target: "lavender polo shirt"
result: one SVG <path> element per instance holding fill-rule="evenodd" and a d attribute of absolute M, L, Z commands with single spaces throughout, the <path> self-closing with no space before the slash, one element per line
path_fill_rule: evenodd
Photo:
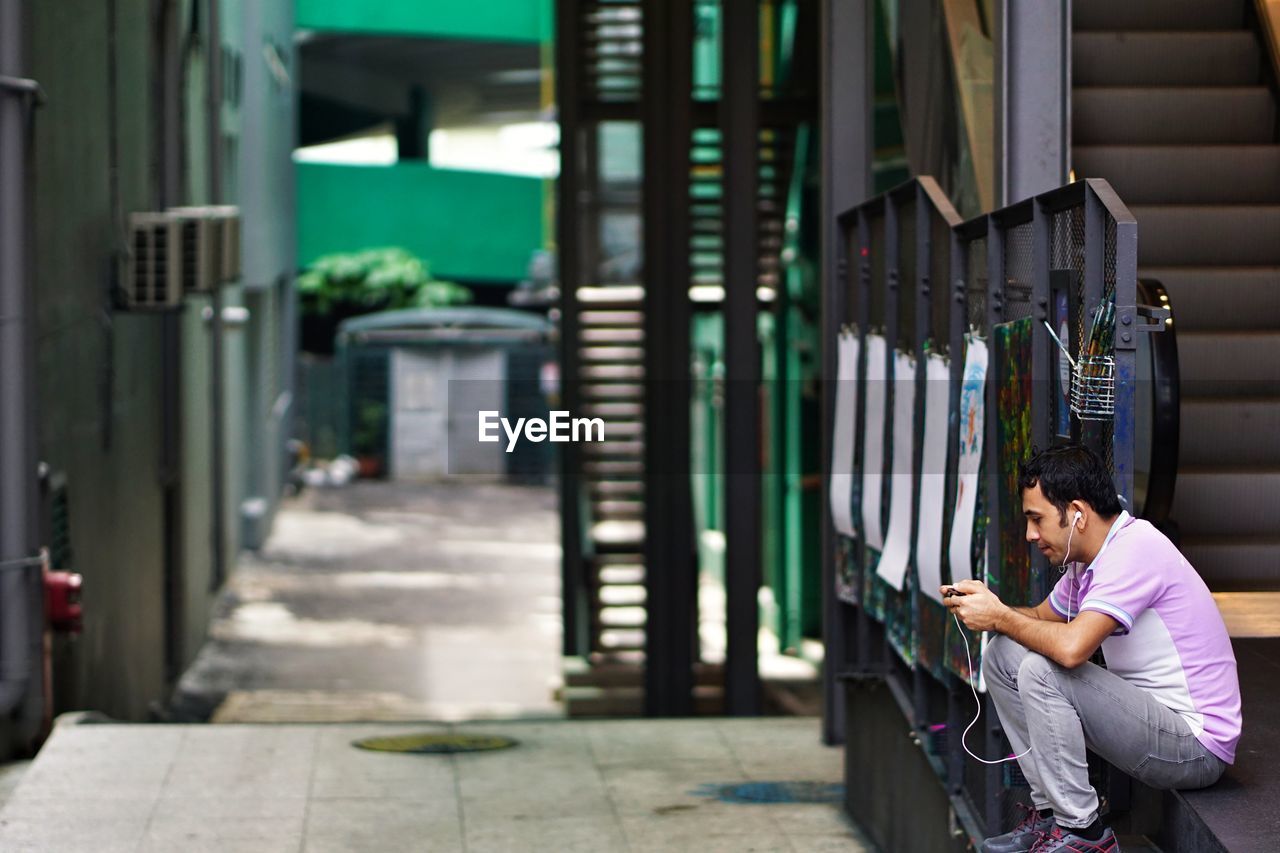
<path fill-rule="evenodd" d="M 1052 608 L 1066 619 L 1088 609 L 1112 617 L 1121 627 L 1101 643 L 1108 670 L 1152 694 L 1157 700 L 1184 718 L 1200 743 L 1225 762 L 1233 763 L 1242 723 L 1240 694 L 1235 657 L 1223 619 L 1205 583 L 1175 546 L 1151 524 L 1122 512 L 1113 525 L 1101 550 L 1088 567 L 1072 564 L 1048 597 Z"/>

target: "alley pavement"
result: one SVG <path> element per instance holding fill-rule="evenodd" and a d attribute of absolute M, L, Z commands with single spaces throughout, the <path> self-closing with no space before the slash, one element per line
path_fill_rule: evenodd
<path fill-rule="evenodd" d="M 513 720 L 454 724 L 126 725 L 61 723 L 0 811 L 0 849 L 8 853 L 396 853 L 400 851 L 557 851 L 655 851 L 788 851 L 860 851 L 870 849 L 839 805 L 842 751 L 819 744 L 820 723 L 814 717 L 627 721 Z M 372 735 L 424 731 L 496 734 L 514 737 L 519 745 L 500 751 L 452 755 L 376 753 L 355 748 L 351 741 Z"/>
<path fill-rule="evenodd" d="M 206 643 L 181 680 L 167 713 L 173 722 L 333 722 L 414 719 L 452 720 L 560 714 L 554 695 L 561 678 L 560 552 L 556 495 L 551 488 L 464 481 L 442 483 L 358 481 L 339 488 L 311 488 L 284 504 L 263 551 L 243 555 L 217 604 Z"/>

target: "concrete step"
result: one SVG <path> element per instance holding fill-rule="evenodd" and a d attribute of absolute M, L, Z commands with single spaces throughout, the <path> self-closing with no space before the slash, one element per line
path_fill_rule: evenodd
<path fill-rule="evenodd" d="M 616 584 L 600 586 L 596 591 L 596 601 L 598 607 L 630 607 L 643 606 L 646 600 L 646 590 L 644 586 L 639 584 L 626 585 Z"/>
<path fill-rule="evenodd" d="M 1184 398 L 1269 397 L 1280 395 L 1280 331 L 1237 331 L 1233 332 L 1181 332 L 1178 337 L 1179 365 L 1181 391 Z"/>
<path fill-rule="evenodd" d="M 1073 28 L 1078 31 L 1095 30 L 1204 30 L 1241 28 L 1245 23 L 1245 0 L 1073 0 L 1072 11 Z"/>
<path fill-rule="evenodd" d="M 1280 468 L 1280 397 L 1249 399 L 1214 399 L 1196 398 L 1182 400 L 1181 411 L 1179 460 L 1181 465 L 1195 467 L 1255 465 Z"/>
<path fill-rule="evenodd" d="M 1280 205 L 1128 205 L 1138 222 L 1138 261 L 1144 266 L 1215 265 L 1229 266 L 1244 265 L 1271 266 L 1280 261 Z"/>
<path fill-rule="evenodd" d="M 644 321 L 643 312 L 636 310 L 632 311 L 616 310 L 584 310 L 579 313 L 579 323 L 585 327 L 632 327 L 641 326 Z"/>
<path fill-rule="evenodd" d="M 579 372 L 582 381 L 632 381 L 644 379 L 644 366 L 636 364 L 587 364 L 582 366 Z"/>
<path fill-rule="evenodd" d="M 628 346 L 598 346 L 596 347 L 584 347 L 579 350 L 579 357 L 585 363 L 616 363 L 627 364 L 642 363 L 644 358 L 644 347 Z"/>
<path fill-rule="evenodd" d="M 1210 538 L 1186 537 L 1180 546 L 1182 552 L 1214 591 L 1280 590 L 1280 537 L 1242 538 L 1238 537 Z"/>
<path fill-rule="evenodd" d="M 642 343 L 644 339 L 643 328 L 623 328 L 609 327 L 607 328 L 585 328 L 580 330 L 579 335 L 580 342 L 586 344 L 604 344 L 609 345 Z"/>
<path fill-rule="evenodd" d="M 578 302 L 601 307 L 634 308 L 638 309 L 643 305 L 644 291 L 642 285 L 616 285 L 614 286 L 588 286 L 580 287 L 577 291 Z"/>
<path fill-rule="evenodd" d="M 1260 78 L 1260 47 L 1253 33 L 1246 30 L 1158 32 L 1075 32 L 1072 41 L 1072 79 L 1075 86 L 1244 86 L 1256 84 Z"/>
<path fill-rule="evenodd" d="M 582 399 L 590 401 L 601 401 L 605 400 L 614 401 L 637 402 L 643 399 L 643 386 L 629 382 L 620 382 L 607 384 L 595 382 L 589 384 L 583 384 L 580 389 Z"/>
<path fill-rule="evenodd" d="M 1139 277 L 1158 279 L 1164 284 L 1169 294 L 1177 331 L 1268 329 L 1280 328 L 1280 266 L 1264 267 L 1140 267 Z"/>
<path fill-rule="evenodd" d="M 598 402 L 582 406 L 583 414 L 590 417 L 600 417 L 610 420 L 625 420 L 630 419 L 637 420 L 643 418 L 643 407 L 642 403 L 620 402 Z"/>
<path fill-rule="evenodd" d="M 1280 468 L 1264 469 L 1254 467 L 1205 469 L 1182 467 L 1179 471 L 1173 508 L 1171 514 L 1180 527 L 1182 535 L 1189 541 L 1199 537 L 1280 537 L 1280 515 L 1276 510 L 1280 505 Z M 1231 440 L 1230 434 L 1225 434 L 1222 440 Z"/>
<path fill-rule="evenodd" d="M 646 621 L 646 609 L 642 606 L 623 605 L 615 606 L 600 606 L 597 611 L 598 622 L 604 629 L 643 628 Z"/>
<path fill-rule="evenodd" d="M 643 584 L 645 574 L 643 565 L 623 565 L 604 566 L 598 569 L 597 576 L 601 584 L 607 586 L 613 585 L 624 586 Z"/>
<path fill-rule="evenodd" d="M 1172 204 L 1280 204 L 1280 145 L 1186 145 L 1170 146 L 1126 145 L 1076 146 L 1072 152 L 1073 169 L 1079 177 L 1099 177 L 1107 179 L 1127 205 Z"/>
<path fill-rule="evenodd" d="M 605 501 L 593 503 L 593 518 L 600 520 L 643 520 L 644 504 L 640 502 Z"/>
<path fill-rule="evenodd" d="M 630 496 L 638 498 L 643 497 L 644 487 L 643 481 L 638 480 L 607 480 L 590 484 L 591 494 L 606 497 L 613 497 Z"/>
<path fill-rule="evenodd" d="M 1072 137 L 1074 145 L 1159 144 L 1266 144 L 1273 141 L 1275 104 L 1270 91 L 1264 86 L 1243 87 L 1075 87 L 1072 96 Z"/>

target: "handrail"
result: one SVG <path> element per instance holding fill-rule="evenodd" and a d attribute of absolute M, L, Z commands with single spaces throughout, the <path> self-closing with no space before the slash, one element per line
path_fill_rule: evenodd
<path fill-rule="evenodd" d="M 1272 63 L 1277 79 L 1280 79 L 1280 0 L 1255 0 L 1255 5 L 1265 41 L 1267 42 Z"/>
<path fill-rule="evenodd" d="M 1163 333 L 1150 336 L 1152 365 L 1152 392 L 1153 396 L 1150 464 L 1145 499 L 1139 509 L 1141 517 L 1160 527 L 1168 521 L 1174 498 L 1179 457 L 1180 427 L 1180 373 L 1172 306 L 1163 284 L 1155 279 L 1138 279 L 1139 303 L 1145 307 L 1162 308 L 1169 310 Z"/>

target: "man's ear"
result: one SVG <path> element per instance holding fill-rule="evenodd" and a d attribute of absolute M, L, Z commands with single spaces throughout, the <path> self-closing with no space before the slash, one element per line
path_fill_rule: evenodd
<path fill-rule="evenodd" d="M 1080 529 L 1087 524 L 1088 514 L 1088 506 L 1082 501 L 1077 499 L 1072 501 L 1068 507 L 1068 515 L 1072 526 Z"/>

